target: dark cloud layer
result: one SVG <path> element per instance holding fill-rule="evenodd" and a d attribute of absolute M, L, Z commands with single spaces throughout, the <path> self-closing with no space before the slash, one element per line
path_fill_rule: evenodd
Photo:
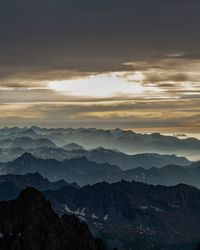
<path fill-rule="evenodd" d="M 23 0 L 19 1 L 5 0 L 0 0 L 0 30 L 1 34 L 0 47 L 0 65 L 13 66 L 55 67 L 63 67 L 69 69 L 76 69 L 86 71 L 97 71 L 114 70 L 119 69 L 121 63 L 147 57 L 163 56 L 174 53 L 183 52 L 188 55 L 196 54 L 199 49 L 200 35 L 200 2 L 196 0 L 185 1 L 181 0 L 86 0 Z"/>

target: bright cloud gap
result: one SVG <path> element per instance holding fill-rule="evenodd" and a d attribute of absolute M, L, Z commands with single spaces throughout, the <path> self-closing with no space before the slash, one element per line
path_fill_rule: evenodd
<path fill-rule="evenodd" d="M 48 84 L 49 88 L 64 94 L 86 97 L 106 98 L 109 97 L 120 95 L 138 96 L 142 95 L 147 92 L 147 87 L 143 86 L 141 83 L 143 79 L 143 74 L 140 72 L 135 72 L 131 74 L 126 75 L 125 73 L 113 72 L 114 73 L 95 75 L 97 76 L 92 76 L 79 79 L 66 80 L 56 81 L 50 81 Z M 151 87 L 151 90 L 158 91 L 155 87 Z"/>

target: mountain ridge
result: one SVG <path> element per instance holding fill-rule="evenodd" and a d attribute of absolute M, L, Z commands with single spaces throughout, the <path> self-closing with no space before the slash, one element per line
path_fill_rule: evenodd
<path fill-rule="evenodd" d="M 86 148 L 95 148 L 100 145 L 105 148 L 116 148 L 121 151 L 131 154 L 142 153 L 152 153 L 156 152 L 162 154 L 169 154 L 174 153 L 178 155 L 183 155 L 187 157 L 194 158 L 198 153 L 200 149 L 200 140 L 193 138 L 180 139 L 176 137 L 164 135 L 158 134 L 160 133 L 146 134 L 136 133 L 130 130 L 129 131 L 118 129 L 113 129 L 107 130 L 91 128 L 80 128 L 76 129 L 70 128 L 53 128 L 49 129 L 45 128 L 32 127 L 31 129 L 35 132 L 40 134 L 44 137 L 49 139 L 60 147 L 66 144 L 73 143 L 79 144 Z M 0 137 L 6 138 L 10 132 L 19 133 L 29 128 L 7 128 L 5 129 L 0 129 Z"/>
<path fill-rule="evenodd" d="M 153 167 L 149 169 L 145 169 L 140 167 L 128 170 L 124 170 L 120 169 L 117 165 L 112 165 L 108 163 L 97 163 L 89 160 L 85 157 L 78 158 L 74 158 L 69 160 L 59 161 L 52 159 L 48 159 L 46 160 L 38 158 L 29 153 L 25 153 L 25 154 L 13 161 L 2 165 L 0 169 L 0 174 L 22 174 L 39 172 L 42 175 L 52 181 L 55 181 L 63 178 L 66 182 L 71 183 L 75 182 L 82 186 L 88 184 L 93 184 L 98 182 L 105 181 L 111 183 L 118 181 L 122 179 L 130 181 L 135 180 L 135 181 L 144 182 L 151 184 L 156 184 L 175 185 L 179 183 L 184 183 L 189 185 L 193 185 L 200 188 L 200 165 L 193 167 L 184 167 L 170 164 L 166 166 L 159 168 Z"/>
<path fill-rule="evenodd" d="M 200 231 L 198 227 L 200 220 L 200 190 L 194 187 L 183 184 L 179 184 L 175 186 L 151 185 L 139 182 L 123 180 L 112 184 L 103 182 L 78 188 L 72 185 L 65 185 L 58 189 L 43 190 L 43 194 L 51 203 L 56 212 L 61 216 L 64 214 L 75 215 L 88 224 L 91 230 L 96 237 L 103 236 L 109 247 L 113 246 L 112 241 L 121 250 L 127 250 L 127 247 L 120 247 L 124 244 L 135 249 L 141 249 L 149 250 L 151 245 L 162 246 L 161 250 L 174 250 L 180 249 L 193 250 L 199 239 Z M 0 199 L 4 199 L 9 191 L 10 197 L 6 199 L 9 200 L 17 197 L 20 191 L 16 186 L 13 178 L 7 180 L 2 183 L 0 178 Z M 190 219 L 183 220 L 183 218 L 188 218 L 188 215 Z"/>
<path fill-rule="evenodd" d="M 141 154 L 129 155 L 119 151 L 99 147 L 95 149 L 87 150 L 81 148 L 83 147 L 76 144 L 76 149 L 70 146 L 71 150 L 67 150 L 63 148 L 55 147 L 40 147 L 31 149 L 13 148 L 5 148 L 7 149 L 0 148 L 0 158 L 4 162 L 12 161 L 22 155 L 23 153 L 28 152 L 38 158 L 47 159 L 55 159 L 59 161 L 62 161 L 66 159 L 85 157 L 90 161 L 94 161 L 98 163 L 105 163 L 107 162 L 114 165 L 118 165 L 121 169 L 126 170 L 138 167 L 149 168 L 153 166 L 156 167 L 162 167 L 168 164 L 174 164 L 182 166 L 189 166 L 192 162 L 187 159 L 188 158 L 183 157 L 179 157 L 173 154 L 171 155 L 162 155 L 155 153 L 145 153 Z"/>
<path fill-rule="evenodd" d="M 46 201 L 40 192 L 33 188 L 27 188 L 21 192 L 16 200 L 8 201 L 0 201 L 0 249 L 3 250 L 13 249 L 24 250 L 35 250 L 39 249 L 48 250 L 65 250 L 67 249 L 72 250 L 76 249 L 89 250 L 100 250 L 105 249 L 103 243 L 99 239 L 95 240 L 91 234 L 86 224 L 78 219 L 74 216 L 65 215 L 60 219 L 51 207 L 50 202 Z"/>
<path fill-rule="evenodd" d="M 160 185 L 148 185 L 143 183 L 122 181 L 117 183 L 109 184 L 104 182 L 92 185 L 87 185 L 79 189 L 75 189 L 72 187 L 65 187 L 56 191 L 45 191 L 44 194 L 51 202 L 56 211 L 61 214 L 66 213 L 79 215 L 83 217 L 93 231 L 98 231 L 104 235 L 107 240 L 114 239 L 122 242 L 129 241 L 132 245 L 133 249 L 151 249 L 151 245 L 162 247 L 158 249 L 165 249 L 169 250 L 174 249 L 194 249 L 195 244 L 199 241 L 200 230 L 198 226 L 200 221 L 200 191 L 194 187 L 183 184 L 167 187 Z M 130 239 L 139 239 L 140 245 L 136 248 L 136 243 Z M 190 220 L 182 220 L 189 216 Z M 185 248 L 180 248 L 183 243 Z M 128 248 L 119 248 L 123 250 Z"/>

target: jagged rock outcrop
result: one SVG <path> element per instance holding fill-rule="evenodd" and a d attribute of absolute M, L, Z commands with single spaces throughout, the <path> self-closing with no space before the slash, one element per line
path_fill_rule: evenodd
<path fill-rule="evenodd" d="M 33 188 L 27 188 L 21 192 L 19 196 L 16 200 L 8 201 L 0 201 L 0 249 L 3 250 L 100 250 L 105 249 L 102 242 L 99 240 L 95 240 L 91 234 L 86 224 L 74 216 L 70 216 L 66 215 L 61 218 L 55 213 L 51 207 L 50 202 L 46 201 L 40 192 Z"/>

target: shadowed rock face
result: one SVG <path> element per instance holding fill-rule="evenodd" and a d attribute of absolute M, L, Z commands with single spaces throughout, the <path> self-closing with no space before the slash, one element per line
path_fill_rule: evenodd
<path fill-rule="evenodd" d="M 164 250 L 189 250 L 194 249 L 194 244 L 199 240 L 200 232 L 199 226 L 200 220 L 200 190 L 193 187 L 182 184 L 170 187 L 149 185 L 141 183 L 122 181 L 114 184 L 109 184 L 105 182 L 93 185 L 88 185 L 78 189 L 69 186 L 55 191 L 48 191 L 44 192 L 45 197 L 49 200 L 58 213 L 76 214 L 84 218 L 92 230 L 100 231 L 107 243 L 111 239 L 119 240 L 124 245 L 123 249 L 118 246 L 120 250 L 134 249 L 138 250 L 141 249 L 150 250 L 152 245 L 160 246 L 163 248 L 157 248 Z M 139 246 L 135 243 L 137 239 Z"/>
<path fill-rule="evenodd" d="M 5 194 L 3 187 L 4 186 L 11 184 L 13 184 L 19 191 L 17 196 L 11 196 L 12 192 L 7 192 L 11 198 L 11 199 L 15 199 L 19 194 L 20 191 L 27 187 L 33 187 L 40 191 L 48 190 L 56 190 L 61 188 L 65 186 L 71 185 L 78 188 L 78 187 L 79 186 L 74 183 L 70 184 L 64 181 L 65 180 L 60 180 L 55 182 L 51 182 L 47 179 L 42 176 L 37 172 L 35 173 L 28 173 L 24 175 L 14 175 L 10 174 L 6 175 L 1 175 L 0 178 L 0 200 L 7 200 L 7 197 L 3 198 L 2 195 Z"/>
<path fill-rule="evenodd" d="M 46 201 L 40 192 L 33 188 L 24 189 L 16 200 L 0 202 L 0 249 L 3 250 L 100 250 L 105 249 L 101 240 L 95 240 L 91 234 L 86 224 L 74 216 L 70 216 L 66 215 L 61 218 L 58 217 L 51 207 L 50 203 Z"/>

